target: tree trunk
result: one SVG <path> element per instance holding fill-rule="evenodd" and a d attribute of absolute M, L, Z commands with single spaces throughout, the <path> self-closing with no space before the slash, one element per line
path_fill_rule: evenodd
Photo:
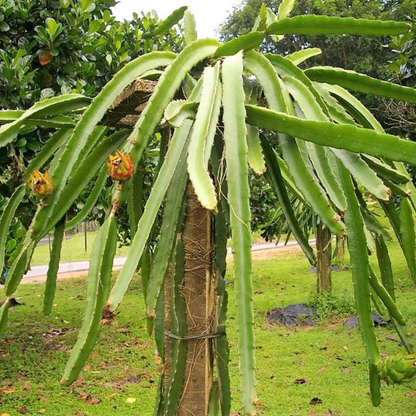
<path fill-rule="evenodd" d="M 320 222 L 317 226 L 317 236 L 316 240 L 317 256 L 317 291 L 319 294 L 327 292 L 331 292 L 332 288 L 331 273 L 331 235 L 329 229 Z"/>
<path fill-rule="evenodd" d="M 344 265 L 345 257 L 345 238 L 344 236 L 342 237 L 338 236 L 336 237 L 337 253 L 337 257 L 338 265 L 342 267 Z"/>
<path fill-rule="evenodd" d="M 200 415 L 207 415 L 209 401 L 213 380 L 213 364 L 214 356 L 213 343 L 209 336 L 213 331 L 215 323 L 216 300 L 215 291 L 215 276 L 213 262 L 213 252 L 212 213 L 201 206 L 193 190 L 192 185 L 188 183 L 184 228 L 181 236 L 184 246 L 184 274 L 183 283 L 180 291 L 185 302 L 187 329 L 186 341 L 187 351 L 182 393 L 175 415 L 181 416 Z M 166 336 L 165 375 L 169 370 L 171 366 L 170 360 L 171 340 Z M 166 310 L 169 314 L 169 297 L 166 296 Z M 167 317 L 166 322 L 168 328 L 168 321 Z"/>
<path fill-rule="evenodd" d="M 214 342 L 210 336 L 216 328 L 217 320 L 217 296 L 215 290 L 217 273 L 214 267 L 214 249 L 213 214 L 201 206 L 189 182 L 187 192 L 186 209 L 183 232 L 178 236 L 183 242 L 184 261 L 183 280 L 177 278 L 174 259 L 172 259 L 169 275 L 165 282 L 164 303 L 165 307 L 164 319 L 160 327 L 159 339 L 163 341 L 163 330 L 165 330 L 163 379 L 160 399 L 157 412 L 170 401 L 174 394 L 166 391 L 170 378 L 175 380 L 175 390 L 181 389 L 179 404 L 176 407 L 175 415 L 180 416 L 191 415 L 206 416 L 213 382 Z M 143 100 L 152 93 L 156 83 L 148 80 L 137 80 L 118 97 L 103 122 L 106 125 L 134 125 L 144 106 Z M 186 315 L 185 337 L 176 337 L 172 333 L 172 325 L 181 320 L 182 316 L 172 309 L 173 297 L 180 298 L 178 302 L 181 311 L 183 301 Z M 183 343 L 187 344 L 186 358 L 183 381 L 177 376 L 178 368 L 178 360 L 172 363 L 172 356 L 178 357 L 178 351 Z M 179 333 L 184 329 L 181 323 L 175 331 Z M 177 385 L 182 381 L 182 387 Z"/>

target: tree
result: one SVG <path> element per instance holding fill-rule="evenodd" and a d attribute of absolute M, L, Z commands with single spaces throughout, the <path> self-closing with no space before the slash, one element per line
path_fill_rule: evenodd
<path fill-rule="evenodd" d="M 186 414 L 187 407 L 195 414 L 230 414 L 230 393 L 228 371 L 228 345 L 225 326 L 227 295 L 224 278 L 227 236 L 230 229 L 232 240 L 242 402 L 245 414 L 254 414 L 256 403 L 251 264 L 251 244 L 248 165 L 258 174 L 267 171 L 293 233 L 308 256 L 311 250 L 291 207 L 288 190 L 299 193 L 334 234 L 344 235 L 347 231 L 359 323 L 369 362 L 371 395 L 374 405 L 380 404 L 380 378 L 390 382 L 406 381 L 416 376 L 415 356 L 404 326 L 404 320 L 394 301 L 393 280 L 383 231 L 369 209 L 370 196 L 381 203 L 396 230 L 412 276 L 416 280 L 413 213 L 415 193 L 406 192 L 415 189 L 401 163 L 416 164 L 416 144 L 385 133 L 369 111 L 345 90 L 342 86 L 409 101 L 416 101 L 414 90 L 346 71 L 317 67 L 303 71 L 289 58 L 271 54 L 264 55 L 255 50 L 267 34 L 280 36 L 295 30 L 313 34 L 337 33 L 379 35 L 407 33 L 409 26 L 400 22 L 362 21 L 309 16 L 282 19 L 269 25 L 261 18 L 259 30 L 223 44 L 211 39 L 197 40 L 193 17 L 185 8 L 174 12 L 166 21 L 168 25 L 184 15 L 186 47 L 178 55 L 168 52 L 154 52 L 141 56 L 124 67 L 102 90 L 83 113 L 66 144 L 46 151 L 49 158 L 37 158 L 30 167 L 40 169 L 52 158 L 48 172 L 29 171 L 32 177 L 30 185 L 41 202 L 5 284 L 6 300 L 0 310 L 0 336 L 4 332 L 12 296 L 18 286 L 38 240 L 54 227 L 58 243 L 68 209 L 86 184 L 102 167 L 109 153 L 108 170 L 115 183 L 111 207 L 94 244 L 88 281 L 87 302 L 83 325 L 61 381 L 65 386 L 75 381 L 97 339 L 101 318 L 110 319 L 122 300 L 140 260 L 148 318 L 154 325 L 155 339 L 164 364 L 156 410 L 157 414 Z M 153 93 L 130 134 L 118 133 L 98 142 L 97 125 L 119 94 L 137 78 L 160 66 L 165 68 Z M 59 130 L 57 115 L 85 107 L 87 99 L 72 93 L 39 102 L 22 115 L 2 113 L 15 119 L 0 129 L 0 146 L 6 146 L 28 122 L 53 124 Z M 161 121 L 170 142 L 143 212 L 141 203 L 135 202 L 135 179 L 143 152 Z M 382 360 L 371 319 L 370 290 L 374 291 L 391 315 L 408 353 L 402 352 Z M 127 260 L 111 289 L 111 272 L 116 240 L 116 218 L 120 205 L 125 202 L 131 206 L 129 212 L 138 222 Z M 7 204 L 0 221 L 7 226 L 25 192 L 23 183 Z M 188 365 L 189 352 L 196 361 L 199 350 L 204 352 L 205 369 L 195 381 Z M 370 266 L 367 251 L 374 239 L 380 265 L 381 283 Z M 53 251 L 47 288 L 53 287 L 59 251 L 59 243 Z M 198 305 L 203 305 L 203 325 L 196 325 L 197 333 L 192 332 L 191 323 Z M 156 235 L 160 238 L 152 260 L 146 249 L 147 241 Z M 194 272 L 205 289 L 204 297 L 193 292 Z M 303 157 L 305 146 L 315 153 L 315 168 Z M 204 391 L 204 397 L 187 395 L 190 383 Z M 400 214 L 390 200 L 392 191 L 400 197 Z M 163 220 L 160 230 L 153 224 L 162 206 Z M 45 304 L 53 303 L 53 289 L 46 293 Z M 282 150 L 282 161 L 276 154 L 276 139 Z M 289 13 L 292 2 L 282 3 Z M 165 325 L 165 300 L 169 322 Z M 259 128 L 271 134 L 259 136 Z M 124 151 L 112 154 L 119 147 Z"/>
<path fill-rule="evenodd" d="M 393 38 L 393 41 L 390 45 L 391 49 L 396 53 L 395 60 L 391 63 L 390 68 L 395 71 L 398 80 L 401 84 L 414 88 L 416 84 L 416 34 L 414 22 L 414 16 L 412 20 L 413 26 L 413 30 L 408 34 Z M 388 109 L 390 117 L 390 123 L 392 127 L 404 133 L 413 140 L 415 140 L 416 134 L 415 135 L 416 112 L 414 104 L 402 102 L 397 103 L 390 100 L 388 103 Z M 412 177 L 415 178 L 414 172 Z"/>
<path fill-rule="evenodd" d="M 389 68 L 388 63 L 393 60 L 394 56 L 390 49 L 384 46 L 390 42 L 387 36 L 380 40 L 373 37 L 346 35 L 318 36 L 290 35 L 277 42 L 269 38 L 259 48 L 264 52 L 278 53 L 284 56 L 301 50 L 307 47 L 315 47 L 321 49 L 323 53 L 308 60 L 306 66 L 321 65 L 327 65 L 351 70 L 384 80 L 390 80 L 394 75 Z M 296 2 L 291 15 L 321 15 L 373 19 L 407 21 L 409 15 L 414 14 L 414 3 L 410 0 L 381 2 L 377 0 L 364 1 L 344 0 L 319 1 L 313 0 L 301 0 Z M 250 32 L 255 23 L 255 19 L 263 3 L 276 13 L 280 2 L 275 0 L 268 0 L 261 2 L 254 0 L 246 0 L 240 6 L 236 6 L 233 11 L 219 29 L 220 39 L 226 41 Z M 391 127 L 386 107 L 381 97 L 371 97 L 362 94 L 358 96 L 368 108 L 370 108 L 385 128 Z"/>
<path fill-rule="evenodd" d="M 177 32 L 174 28 L 159 36 L 155 33 L 160 22 L 156 14 L 133 14 L 133 20 L 120 22 L 115 19 L 110 8 L 117 2 L 113 0 L 85 1 L 62 0 L 29 2 L 23 0 L 11 1 L 7 0 L 1 3 L 0 12 L 1 29 L 0 39 L 2 63 L 0 71 L 0 107 L 7 109 L 26 109 L 41 99 L 72 92 L 80 93 L 90 97 L 95 96 L 117 71 L 132 59 L 156 49 L 178 51 L 181 46 L 181 37 L 177 37 Z"/>
<path fill-rule="evenodd" d="M 356 71 L 379 79 L 388 80 L 393 76 L 388 64 L 393 58 L 391 50 L 383 45 L 389 42 L 388 36 L 381 40 L 373 37 L 346 35 L 314 36 L 293 34 L 278 40 L 269 38 L 260 45 L 260 49 L 264 52 L 278 53 L 284 56 L 300 51 L 305 48 L 315 47 L 324 52 L 311 57 L 302 64 L 307 67 L 315 65 L 327 65 Z M 363 2 L 346 0 L 328 1 L 303 0 L 296 2 L 291 15 L 322 15 L 387 20 L 407 20 L 407 15 L 413 12 L 413 3 L 408 1 L 392 2 L 381 2 L 377 0 Z M 251 31 L 255 24 L 255 20 L 262 3 L 276 14 L 279 2 L 272 0 L 261 2 L 250 0 L 246 0 L 240 6 L 236 6 L 219 30 L 221 41 L 227 41 L 237 36 L 243 35 Z M 330 243 L 331 237 L 325 227 L 316 226 L 319 219 L 307 223 L 306 235 L 315 235 L 317 240 L 317 285 L 318 293 L 325 292 L 331 287 L 331 263 L 332 255 L 331 250 L 324 250 Z M 401 108 L 402 104 L 390 100 L 389 105 L 385 105 L 386 100 L 381 97 L 354 93 L 367 108 L 372 109 L 373 113 L 386 129 L 392 127 L 392 119 L 389 108 L 397 106 Z M 266 210 L 258 214 L 258 228 L 264 229 L 263 234 L 270 240 L 288 231 L 284 223 L 278 220 L 279 211 L 275 213 L 277 221 L 270 221 L 270 211 Z M 266 201 L 265 196 L 256 195 L 257 186 L 252 189 L 252 199 L 254 207 L 271 205 L 275 202 L 271 197 Z M 406 116 L 402 117 L 396 112 L 397 119 L 408 120 Z M 395 125 L 395 133 L 400 132 Z M 301 217 L 305 214 L 300 212 Z"/>
<path fill-rule="evenodd" d="M 177 51 L 183 46 L 179 28 L 169 28 L 161 34 L 156 34 L 161 22 L 155 13 L 134 14 L 132 20 L 120 22 L 115 19 L 110 8 L 116 3 L 112 0 L 50 1 L 6 0 L 0 3 L 0 109 L 25 110 L 40 100 L 72 92 L 94 97 L 119 69 L 138 56 L 156 49 Z M 21 183 L 26 167 L 40 150 L 51 141 L 53 129 L 28 126 L 24 135 L 9 143 L 0 156 L 0 207 L 4 202 L 2 197 L 10 197 L 17 186 Z M 37 207 L 37 200 L 25 196 L 25 203 L 19 205 L 19 221 L 13 225 L 7 245 L 7 260 L 13 255 L 13 251 L 21 240 L 24 228 L 29 226 L 31 218 Z M 91 183 L 73 206 L 70 216 L 74 216 L 80 211 L 92 189 Z M 106 199 L 103 195 L 100 205 L 89 216 L 100 222 L 107 208 Z M 125 226 L 120 233 L 120 239 L 125 243 L 129 237 Z"/>
<path fill-rule="evenodd" d="M 156 49 L 178 51 L 182 44 L 182 40 L 175 29 L 170 29 L 161 36 L 155 35 L 160 22 L 156 14 L 134 15 L 131 21 L 118 22 L 112 14 L 110 7 L 116 3 L 112 0 L 52 1 L 45 0 L 33 2 L 22 0 L 12 1 L 6 0 L 0 4 L 0 14 L 0 109 L 26 109 L 41 99 L 48 98 L 65 93 L 76 92 L 91 97 L 95 96 L 117 71 L 133 58 Z M 32 159 L 33 155 L 47 142 L 50 133 L 37 130 L 30 134 L 26 134 L 25 139 L 8 146 L 8 152 L 1 154 L 0 161 L 1 195 L 10 195 L 10 191 L 16 187 L 20 179 L 21 167 Z"/>

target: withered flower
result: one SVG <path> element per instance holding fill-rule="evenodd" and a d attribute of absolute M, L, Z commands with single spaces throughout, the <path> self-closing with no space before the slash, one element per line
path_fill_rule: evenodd
<path fill-rule="evenodd" d="M 48 175 L 48 172 L 42 173 L 36 169 L 28 175 L 30 180 L 27 184 L 33 191 L 36 196 L 40 198 L 45 198 L 53 193 L 53 184 L 51 180 Z"/>
<path fill-rule="evenodd" d="M 131 178 L 133 174 L 134 168 L 134 164 L 131 158 L 129 153 L 121 154 L 117 149 L 114 156 L 110 155 L 106 163 L 108 167 L 108 173 L 113 180 L 121 181 L 125 181 Z"/>

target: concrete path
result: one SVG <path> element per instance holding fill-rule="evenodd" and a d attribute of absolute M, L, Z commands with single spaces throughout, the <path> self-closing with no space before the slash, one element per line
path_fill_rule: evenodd
<path fill-rule="evenodd" d="M 75 273 L 84 272 L 89 270 L 89 261 L 78 261 L 80 262 L 60 263 L 58 274 Z M 277 244 L 271 243 L 260 244 L 252 246 L 252 251 L 256 251 L 278 249 L 284 247 L 296 246 L 299 244 L 295 241 L 291 241 L 286 244 L 282 243 Z M 43 265 L 39 266 L 32 266 L 30 270 L 24 275 L 24 278 L 32 278 L 37 277 L 46 276 L 48 269 L 48 265 Z M 126 257 L 120 257 L 114 259 L 113 265 L 113 269 L 117 270 L 123 266 L 126 260 Z M 312 239 L 308 241 L 313 244 L 316 239 Z M 228 248 L 228 253 L 231 254 L 231 248 Z"/>

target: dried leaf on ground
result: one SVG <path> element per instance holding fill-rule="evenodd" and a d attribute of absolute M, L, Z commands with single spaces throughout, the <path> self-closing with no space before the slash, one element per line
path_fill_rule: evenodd
<path fill-rule="evenodd" d="M 301 384 L 305 384 L 309 385 L 311 383 L 307 381 L 306 380 L 301 378 L 302 379 L 296 379 L 294 382 L 294 384 L 301 385 Z"/>
<path fill-rule="evenodd" d="M 137 399 L 135 398 L 127 398 L 126 400 L 126 404 L 127 403 L 131 404 L 136 402 Z"/>
<path fill-rule="evenodd" d="M 91 404 L 92 405 L 100 403 L 102 401 L 99 398 L 93 397 L 91 399 L 87 400 L 86 401 L 87 404 Z"/>

